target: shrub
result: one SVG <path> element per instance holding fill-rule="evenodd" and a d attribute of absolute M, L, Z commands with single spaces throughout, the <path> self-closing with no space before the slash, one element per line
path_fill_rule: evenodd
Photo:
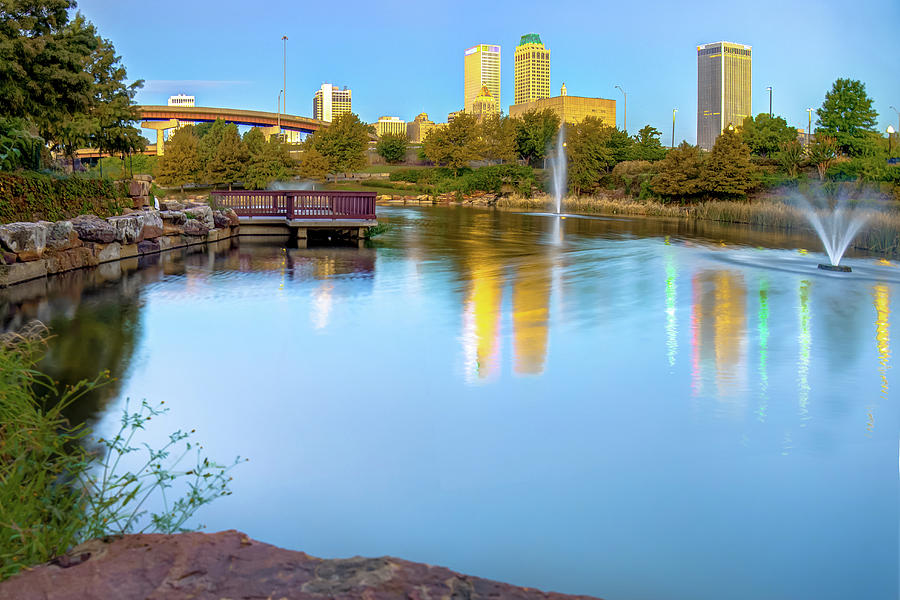
<path fill-rule="evenodd" d="M 0 173 L 0 223 L 44 220 L 55 221 L 69 218 L 82 214 L 94 214 L 103 217 L 119 214 L 127 204 L 125 190 L 122 185 L 107 179 L 96 179 L 77 177 L 56 178 L 51 176 L 38 174 L 27 174 L 17 175 L 6 173 Z"/>

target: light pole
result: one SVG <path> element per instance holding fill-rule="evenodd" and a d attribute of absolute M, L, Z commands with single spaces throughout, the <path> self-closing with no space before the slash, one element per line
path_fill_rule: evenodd
<path fill-rule="evenodd" d="M 672 143 L 671 147 L 674 149 L 675 148 L 674 144 L 675 136 L 675 124 L 676 118 L 677 108 L 673 108 L 672 117 L 673 115 L 672 124 Z"/>
<path fill-rule="evenodd" d="M 623 107 L 623 130 L 627 135 L 627 94 L 621 86 L 617 85 L 615 87 L 623 93 L 624 100 Z"/>
<path fill-rule="evenodd" d="M 770 119 L 773 115 L 772 104 L 772 100 L 773 88 L 769 86 L 766 88 L 769 93 L 769 113 Z"/>
<path fill-rule="evenodd" d="M 810 144 L 811 138 L 811 114 L 813 109 L 812 108 L 808 108 L 807 110 L 808 114 L 808 125 L 807 144 L 807 148 Z"/>
<path fill-rule="evenodd" d="M 286 115 L 286 51 L 286 43 L 288 39 L 287 35 L 283 35 L 281 39 L 283 40 L 283 85 L 282 92 L 285 92 L 284 96 L 284 100 L 283 107 Z"/>
<path fill-rule="evenodd" d="M 889 142 L 889 151 L 888 155 L 889 159 L 891 157 L 892 149 L 892 137 L 895 131 L 892 125 L 889 125 L 886 130 L 888 134 Z"/>
<path fill-rule="evenodd" d="M 280 90 L 278 98 L 278 105 L 277 122 L 279 130 L 279 134 L 280 132 L 281 117 L 282 105 L 281 103 L 282 99 L 282 95 L 284 91 L 285 90 Z"/>
<path fill-rule="evenodd" d="M 897 110 L 894 106 L 890 106 L 890 108 L 896 112 L 898 116 L 898 127 L 896 131 L 899 132 L 900 132 L 900 110 Z"/>

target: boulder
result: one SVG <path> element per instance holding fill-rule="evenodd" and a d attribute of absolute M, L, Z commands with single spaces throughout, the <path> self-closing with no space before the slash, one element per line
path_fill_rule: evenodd
<path fill-rule="evenodd" d="M 7 265 L 0 265 L 0 287 L 4 287 L 37 278 L 46 276 L 47 272 L 46 261 L 38 260 L 27 262 L 19 262 Z M 0 598 L 6 598 L 2 592 L 0 589 Z"/>
<path fill-rule="evenodd" d="M 186 221 L 186 216 L 184 212 L 180 211 L 170 210 L 159 211 L 160 216 L 164 222 L 171 222 L 177 224 L 182 224 Z"/>
<path fill-rule="evenodd" d="M 138 243 L 137 246 L 138 253 L 142 255 L 147 254 L 158 253 L 161 249 L 160 242 L 156 239 L 152 239 L 150 240 L 144 240 Z"/>
<path fill-rule="evenodd" d="M 0 250 L 0 264 L 4 264 L 8 265 L 17 262 L 17 254 Z"/>
<path fill-rule="evenodd" d="M 121 258 L 121 244 L 117 242 L 112 242 L 107 244 L 97 243 L 89 243 L 84 246 L 89 248 L 96 259 L 101 263 L 118 260 Z"/>
<path fill-rule="evenodd" d="M 89 541 L 48 563 L 24 571 L 0 584 L 0 597 L 21 600 L 86 600 L 164 598 L 168 600 L 210 600 L 247 598 L 304 600 L 351 599 L 389 600 L 465 599 L 470 600 L 589 600 L 588 596 L 572 596 L 520 587 L 462 574 L 440 567 L 390 557 L 366 558 L 322 559 L 252 540 L 241 532 L 231 530 L 212 534 L 193 532 L 173 535 L 141 534 Z"/>
<path fill-rule="evenodd" d="M 163 219 L 158 211 L 152 210 L 143 213 L 144 221 L 141 239 L 150 239 L 157 238 L 163 235 L 164 229 Z"/>
<path fill-rule="evenodd" d="M 214 227 L 218 229 L 222 229 L 230 226 L 230 219 L 221 211 L 214 211 L 213 214 Z"/>
<path fill-rule="evenodd" d="M 180 202 L 174 201 L 160 201 L 160 209 L 167 211 L 183 211 L 185 208 L 185 204 Z"/>
<path fill-rule="evenodd" d="M 116 227 L 105 220 L 93 215 L 83 215 L 71 220 L 72 224 L 79 238 L 84 242 L 94 242 L 106 244 L 116 240 Z"/>
<path fill-rule="evenodd" d="M 57 252 L 45 259 L 47 272 L 52 274 L 97 265 L 99 261 L 94 255 L 90 248 L 84 247 L 77 247 Z"/>
<path fill-rule="evenodd" d="M 225 215 L 229 218 L 230 225 L 234 227 L 239 226 L 240 222 L 239 218 L 236 212 L 233 209 L 229 208 L 223 211 Z"/>
<path fill-rule="evenodd" d="M 48 229 L 47 222 L 31 223 L 18 222 L 0 226 L 0 246 L 5 249 L 17 254 L 19 261 L 26 262 L 37 260 L 41 257 L 46 246 Z"/>
<path fill-rule="evenodd" d="M 150 182 L 135 178 L 128 182 L 128 195 L 132 197 L 147 197 L 150 193 Z"/>
<path fill-rule="evenodd" d="M 193 215 L 196 219 L 202 222 L 209 229 L 213 229 L 215 226 L 212 209 L 208 206 L 197 206 L 185 209 L 185 213 L 189 215 Z"/>
<path fill-rule="evenodd" d="M 209 230 L 205 223 L 197 219 L 187 219 L 182 227 L 183 227 L 183 234 L 190 236 L 204 236 L 208 234 Z"/>
<path fill-rule="evenodd" d="M 133 209 L 141 209 L 146 207 L 151 204 L 149 196 L 137 196 L 132 198 L 133 204 Z"/>
<path fill-rule="evenodd" d="M 46 224 L 47 228 L 47 238 L 46 249 L 54 251 L 63 251 L 83 245 L 71 221 L 59 221 L 57 222 L 40 222 Z"/>
<path fill-rule="evenodd" d="M 125 244 L 132 244 L 140 241 L 144 223 L 144 218 L 143 213 L 133 213 L 128 215 L 110 217 L 107 221 L 116 228 L 116 241 Z"/>

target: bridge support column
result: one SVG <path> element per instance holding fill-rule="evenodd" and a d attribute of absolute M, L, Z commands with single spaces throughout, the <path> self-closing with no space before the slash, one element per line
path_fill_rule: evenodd
<path fill-rule="evenodd" d="M 169 129 L 175 129 L 178 125 L 178 121 L 174 119 L 171 119 L 167 121 L 145 121 L 141 123 L 141 128 L 153 129 L 157 130 L 157 143 L 156 148 L 157 152 L 157 156 L 164 156 L 165 131 Z"/>
<path fill-rule="evenodd" d="M 308 239 L 307 236 L 307 228 L 301 227 L 297 229 L 297 249 L 303 249 L 307 248 Z"/>

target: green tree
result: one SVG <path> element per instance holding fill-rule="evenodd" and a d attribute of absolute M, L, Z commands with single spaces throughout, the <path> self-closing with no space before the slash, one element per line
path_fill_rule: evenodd
<path fill-rule="evenodd" d="M 517 157 L 516 136 L 516 122 L 508 117 L 495 113 L 483 117 L 480 124 L 483 158 L 492 163 L 502 163 L 515 161 Z"/>
<path fill-rule="evenodd" d="M 778 116 L 770 117 L 768 113 L 760 113 L 755 119 L 751 116 L 746 116 L 740 129 L 741 140 L 749 147 L 752 154 L 759 156 L 773 156 L 779 149 L 781 144 L 796 139 L 797 135 L 796 130 L 792 129 L 783 118 Z"/>
<path fill-rule="evenodd" d="M 401 162 L 405 157 L 408 145 L 408 140 L 406 136 L 401 134 L 389 134 L 382 135 L 376 145 L 376 151 L 387 163 L 394 164 Z"/>
<path fill-rule="evenodd" d="M 461 113 L 448 126 L 431 129 L 422 146 L 429 161 L 439 165 L 444 165 L 455 169 L 458 174 L 472 162 L 482 157 L 482 143 L 478 121 L 475 116 L 467 113 Z"/>
<path fill-rule="evenodd" d="M 641 128 L 633 138 L 633 142 L 630 152 L 630 160 L 645 161 L 657 161 L 663 159 L 666 154 L 666 149 L 662 147 L 661 140 L 661 132 L 657 129 L 648 124 Z"/>
<path fill-rule="evenodd" d="M 808 147 L 808 154 L 810 162 L 816 165 L 820 180 L 824 180 L 827 170 L 835 161 L 839 152 L 839 145 L 836 138 L 817 133 L 815 139 Z"/>
<path fill-rule="evenodd" d="M 568 158 L 568 174 L 573 193 L 577 195 L 596 187 L 603 176 L 619 162 L 625 159 L 631 142 L 627 134 L 607 125 L 599 118 L 588 116 L 578 124 L 566 126 L 566 146 Z"/>
<path fill-rule="evenodd" d="M 247 161 L 249 157 L 246 149 L 243 144 L 235 124 L 228 124 L 225 128 L 219 143 L 206 167 L 206 172 L 210 181 L 214 183 L 227 183 L 230 191 L 234 182 L 240 180 L 244 175 Z"/>
<path fill-rule="evenodd" d="M 804 160 L 805 150 L 799 141 L 797 139 L 782 142 L 779 147 L 780 149 L 776 156 L 779 162 L 785 170 L 791 177 L 795 177 L 800 166 Z"/>
<path fill-rule="evenodd" d="M 295 166 L 287 145 L 278 136 L 272 135 L 255 153 L 251 154 L 246 169 L 244 180 L 245 187 L 255 189 L 265 189 L 274 181 L 286 180 L 295 174 Z"/>
<path fill-rule="evenodd" d="M 727 197 L 744 196 L 753 184 L 753 176 L 755 169 L 750 159 L 750 149 L 742 140 L 741 135 L 729 127 L 717 139 L 710 154 L 703 163 L 701 170 L 701 178 L 704 190 L 719 196 Z"/>
<path fill-rule="evenodd" d="M 516 119 L 516 143 L 519 156 L 534 167 L 539 165 L 545 157 L 547 150 L 560 127 L 560 118 L 552 109 L 537 110 L 533 109 L 524 113 L 521 117 Z"/>
<path fill-rule="evenodd" d="M 658 163 L 658 171 L 651 181 L 651 190 L 660 196 L 672 198 L 683 198 L 697 195 L 703 191 L 703 186 L 700 178 L 702 165 L 699 148 L 685 142 L 676 148 L 668 151 L 665 158 Z"/>
<path fill-rule="evenodd" d="M 266 141 L 265 135 L 260 127 L 251 127 L 243 136 L 243 143 L 248 153 L 251 157 L 262 151 L 262 149 Z"/>
<path fill-rule="evenodd" d="M 876 126 L 877 113 L 874 109 L 872 99 L 868 97 L 863 82 L 856 80 L 839 78 L 834 83 L 831 91 L 827 93 L 821 108 L 817 109 L 816 135 L 822 134 L 829 137 L 833 137 L 840 152 L 853 156 L 869 155 L 873 152 L 873 134 L 877 135 Z"/>
<path fill-rule="evenodd" d="M 331 171 L 329 160 L 313 145 L 305 142 L 300 164 L 299 171 L 301 177 L 308 179 L 324 179 L 327 174 Z"/>
<path fill-rule="evenodd" d="M 223 138 L 228 125 L 223 119 L 218 119 L 204 127 L 208 124 L 201 124 L 201 130 L 202 136 L 197 134 L 195 129 L 194 134 L 198 141 L 198 155 L 200 163 L 200 168 L 202 172 L 206 173 Z"/>
<path fill-rule="evenodd" d="M 347 113 L 338 117 L 327 128 L 321 129 L 308 138 L 305 144 L 316 149 L 320 154 L 327 158 L 329 166 L 329 172 L 352 172 L 366 165 L 366 150 L 368 146 L 369 133 L 366 125 L 360 121 L 357 115 L 352 113 Z"/>
<path fill-rule="evenodd" d="M 160 157 L 157 168 L 159 182 L 164 185 L 179 185 L 183 193 L 185 184 L 197 181 L 202 170 L 199 154 L 199 143 L 191 125 L 189 125 L 177 130 L 165 146 L 165 154 Z"/>

